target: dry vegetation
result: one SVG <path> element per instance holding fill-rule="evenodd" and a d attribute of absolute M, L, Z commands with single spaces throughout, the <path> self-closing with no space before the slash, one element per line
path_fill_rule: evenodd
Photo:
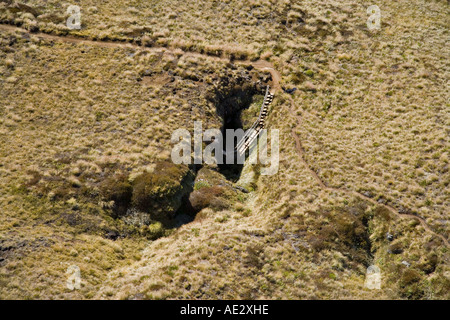
<path fill-rule="evenodd" d="M 218 298 L 279 299 L 450 299 L 450 274 L 448 244 L 449 173 L 448 169 L 449 81 L 448 17 L 449 9 L 447 1 L 377 1 L 382 13 L 381 31 L 369 32 L 364 1 L 111 1 L 107 2 L 80 0 L 83 28 L 78 31 L 65 28 L 67 1 L 4 1 L 0 1 L 0 22 L 18 26 L 33 32 L 0 28 L 0 298 L 214 299 Z M 249 63 L 228 60 L 269 60 L 282 75 L 282 86 L 300 88 L 293 96 L 277 91 L 267 122 L 270 128 L 280 128 L 280 172 L 275 176 L 260 176 L 258 166 L 245 166 L 239 181 L 229 180 L 216 167 L 191 168 L 170 164 L 171 132 L 182 127 L 192 131 L 195 120 L 203 120 L 203 128 L 221 128 L 222 118 L 248 106 L 241 116 L 245 128 L 254 120 L 267 76 L 252 68 Z M 382 291 L 364 289 L 366 267 L 376 263 L 383 273 Z M 67 266 L 79 265 L 82 276 L 82 290 L 69 291 L 65 286 Z M 301 149 L 292 135 L 301 140 Z"/>

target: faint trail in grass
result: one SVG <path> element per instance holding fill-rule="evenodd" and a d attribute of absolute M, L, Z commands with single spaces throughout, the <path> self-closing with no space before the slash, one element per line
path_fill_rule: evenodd
<path fill-rule="evenodd" d="M 413 214 L 405 213 L 401 213 L 393 207 L 389 205 L 385 204 L 379 203 L 375 200 L 360 193 L 355 191 L 328 186 L 319 176 L 308 164 L 305 159 L 305 153 L 303 148 L 299 137 L 295 131 L 300 125 L 303 119 L 296 113 L 297 109 L 293 98 L 289 97 L 291 105 L 289 109 L 291 113 L 297 120 L 297 124 L 291 131 L 293 137 L 295 141 L 296 146 L 296 150 L 302 162 L 306 167 L 321 188 L 329 191 L 340 192 L 357 197 L 364 200 L 369 202 L 377 206 L 381 206 L 388 210 L 397 217 L 402 218 L 410 218 L 418 220 L 422 226 L 425 230 L 440 238 L 448 248 L 449 242 L 443 235 L 439 234 L 431 229 L 422 217 Z"/>
<path fill-rule="evenodd" d="M 305 153 L 300 138 L 295 131 L 300 125 L 303 119 L 296 113 L 297 109 L 293 97 L 288 97 L 291 104 L 289 109 L 291 113 L 297 120 L 297 125 L 290 131 L 295 141 L 296 149 L 301 161 L 305 166 L 319 186 L 323 189 L 336 192 L 342 192 L 359 198 L 369 202 L 377 206 L 381 206 L 387 209 L 397 217 L 403 218 L 405 217 L 418 220 L 424 229 L 441 239 L 448 248 L 449 245 L 448 240 L 442 235 L 437 233 L 431 229 L 422 217 L 413 214 L 405 213 L 401 213 L 391 206 L 386 204 L 379 203 L 375 200 L 360 193 L 355 191 L 337 188 L 328 186 L 310 166 L 305 159 Z M 268 70 L 272 75 L 274 91 L 281 91 L 280 81 L 281 77 L 280 73 L 271 66 L 270 63 L 263 63 L 259 61 L 252 66 L 261 70 Z"/>
<path fill-rule="evenodd" d="M 293 137 L 295 142 L 297 152 L 301 161 L 321 188 L 329 191 L 340 192 L 357 197 L 378 206 L 382 206 L 397 217 L 401 218 L 406 217 L 418 220 L 424 229 L 441 239 L 448 248 L 450 242 L 442 235 L 437 233 L 431 229 L 422 217 L 413 214 L 405 213 L 401 213 L 391 206 L 385 204 L 379 203 L 373 199 L 355 191 L 331 187 L 327 185 L 309 165 L 305 159 L 305 153 L 300 138 L 295 131 L 300 125 L 303 119 L 296 113 L 296 106 L 293 97 L 288 97 L 291 105 L 289 109 L 291 113 L 297 120 L 297 125 L 291 131 Z M 229 58 L 215 56 L 194 52 L 187 52 L 178 48 L 158 47 L 147 47 L 131 42 L 124 42 L 97 40 L 91 40 L 80 37 L 70 36 L 62 36 L 39 32 L 31 32 L 25 29 L 12 25 L 0 24 L 0 30 L 7 31 L 16 32 L 16 31 L 36 36 L 45 39 L 53 41 L 60 41 L 68 43 L 81 44 L 106 47 L 111 48 L 139 48 L 151 51 L 163 51 L 170 52 L 177 50 L 189 55 L 201 57 L 207 57 L 213 60 L 230 62 Z M 234 62 L 242 64 L 252 65 L 256 69 L 262 71 L 266 71 L 271 74 L 273 83 L 271 93 L 282 92 L 280 84 L 281 75 L 274 67 L 271 63 L 265 60 L 252 61 L 235 59 Z"/>

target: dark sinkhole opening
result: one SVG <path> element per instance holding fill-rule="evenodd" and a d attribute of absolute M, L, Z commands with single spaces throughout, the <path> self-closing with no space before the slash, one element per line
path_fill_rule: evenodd
<path fill-rule="evenodd" d="M 138 175 L 131 178 L 128 172 L 124 170 L 118 170 L 99 183 L 99 195 L 104 211 L 117 221 L 117 231 L 112 230 L 111 238 L 116 235 L 137 233 L 151 239 L 156 239 L 166 234 L 168 230 L 174 229 L 198 219 L 199 221 L 213 212 L 218 212 L 232 208 L 233 204 L 240 200 L 240 192 L 248 193 L 247 189 L 234 185 L 240 178 L 243 168 L 243 164 L 238 164 L 234 148 L 238 142 L 236 136 L 231 149 L 234 156 L 234 161 L 228 165 L 224 154 L 224 164 L 216 166 L 200 165 L 177 165 L 169 160 L 157 161 L 151 170 L 145 170 Z M 235 130 L 239 129 L 246 130 L 257 120 L 264 96 L 270 77 L 258 75 L 252 79 L 244 78 L 223 78 L 219 84 L 209 91 L 207 97 L 216 109 L 216 114 L 222 119 L 221 131 L 224 139 L 223 146 L 229 144 L 226 138 L 226 131 L 230 129 Z"/>
<path fill-rule="evenodd" d="M 223 164 L 218 164 L 216 168 L 205 165 L 192 165 L 190 168 L 195 175 L 194 189 L 184 195 L 181 206 L 177 212 L 175 223 L 179 226 L 190 222 L 195 219 L 201 219 L 198 215 L 204 208 L 209 208 L 215 211 L 219 211 L 228 208 L 230 198 L 226 200 L 227 189 L 229 194 L 236 195 L 240 191 L 224 180 L 234 183 L 240 179 L 244 164 L 239 164 L 234 148 L 238 142 L 239 137 L 234 137 L 234 142 L 227 141 L 227 130 L 236 130 L 240 129 L 244 132 L 251 127 L 253 123 L 257 119 L 266 88 L 267 79 L 260 79 L 260 81 L 245 81 L 245 79 L 223 79 L 223 83 L 216 88 L 210 94 L 208 98 L 215 105 L 217 114 L 222 120 L 222 124 L 220 130 L 223 137 L 223 151 L 233 154 L 233 160 L 230 164 L 226 161 L 227 155 L 223 154 Z M 247 113 L 250 107 L 254 108 L 256 112 Z M 227 151 L 227 144 L 229 147 Z M 248 151 L 246 157 L 248 157 Z"/>
<path fill-rule="evenodd" d="M 238 181 L 242 172 L 244 165 L 237 162 L 237 154 L 233 151 L 238 142 L 238 137 L 234 137 L 234 141 L 232 142 L 227 141 L 227 130 L 229 129 L 233 130 L 242 129 L 245 133 L 245 130 L 250 129 L 243 123 L 242 116 L 243 111 L 249 108 L 254 101 L 255 95 L 261 95 L 264 89 L 262 85 L 251 83 L 245 83 L 241 85 L 236 85 L 225 92 L 221 92 L 217 93 L 215 101 L 216 109 L 217 114 L 222 118 L 222 124 L 221 129 L 223 140 L 224 151 L 233 154 L 233 162 L 228 164 L 225 153 L 223 156 L 223 164 L 218 165 L 219 172 L 225 176 L 227 180 L 234 182 Z M 233 146 L 233 148 L 227 148 L 227 146 Z"/>

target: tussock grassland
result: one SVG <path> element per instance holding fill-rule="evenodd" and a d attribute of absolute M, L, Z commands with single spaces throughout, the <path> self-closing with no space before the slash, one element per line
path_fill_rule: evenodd
<path fill-rule="evenodd" d="M 450 286 L 449 249 L 436 233 L 448 239 L 449 174 L 448 169 L 448 130 L 449 120 L 447 23 L 449 10 L 447 1 L 377 2 L 382 14 L 381 30 L 372 32 L 367 29 L 366 3 L 362 1 L 114 1 L 103 4 L 81 0 L 83 28 L 79 31 L 65 28 L 67 3 L 48 0 L 44 6 L 40 1 L 27 1 L 25 6 L 15 6 L 9 1 L 0 3 L 0 20 L 31 30 L 98 40 L 120 40 L 149 47 L 67 43 L 27 33 L 0 31 L 0 204 L 0 298 L 47 298 L 164 299 L 168 298 L 323 299 L 449 299 Z M 261 74 L 243 65 L 183 52 L 183 50 L 235 59 L 267 59 L 282 73 L 282 86 L 299 88 L 293 96 L 278 92 L 270 109 L 267 125 L 280 130 L 280 170 L 276 176 L 260 176 L 255 166 L 253 177 L 248 195 L 236 190 L 235 186 L 211 167 L 202 169 L 196 178 L 192 200 L 200 211 L 195 220 L 176 229 L 164 228 L 159 221 L 132 222 L 114 214 L 114 203 L 102 196 L 102 190 L 133 187 L 134 180 L 151 173 L 170 156 L 172 130 L 182 128 L 193 130 L 193 120 L 203 120 L 203 127 L 221 128 L 222 121 L 216 112 L 217 98 L 262 79 Z M 364 289 L 366 267 L 376 263 L 382 271 L 382 290 Z M 65 286 L 67 266 L 74 264 L 81 268 L 82 290 L 69 291 Z M 381 203 L 422 218 L 436 234 L 429 232 L 413 217 L 392 214 Z M 244 125 L 252 122 L 259 96 L 255 95 L 250 109 L 244 112 Z M 343 191 L 356 191 L 378 202 L 378 206 Z M 311 174 L 311 168 L 326 185 L 335 189 L 324 189 Z M 304 153 L 298 151 L 291 130 L 300 138 Z"/>
<path fill-rule="evenodd" d="M 2 297 L 15 298 L 70 298 L 63 280 L 69 261 L 80 266 L 82 274 L 87 276 L 84 288 L 74 296 L 90 298 L 108 270 L 120 264 L 127 264 L 138 256 L 146 240 L 166 234 L 157 223 L 132 217 L 121 219 L 125 212 L 121 206 L 127 197 L 127 185 L 134 186 L 133 203 L 145 203 L 145 193 L 139 190 L 139 178 L 144 172 L 162 171 L 158 163 L 170 159 L 172 145 L 170 141 L 173 130 L 183 128 L 193 131 L 193 121 L 202 120 L 205 127 L 221 128 L 222 120 L 216 115 L 216 107 L 210 99 L 227 87 L 220 79 L 241 79 L 242 74 L 252 78 L 249 72 L 241 67 L 229 68 L 223 63 L 179 53 L 169 53 L 162 50 L 146 50 L 134 48 L 116 48 L 69 44 L 59 41 L 49 41 L 27 33 L 1 33 L 1 114 L 0 125 L 2 162 L 0 167 L 2 212 L 1 238 L 2 258 Z M 117 250 L 112 252 L 100 248 L 108 242 Z M 163 177 L 155 176 L 156 181 L 166 183 Z M 24 277 L 31 281 L 20 284 Z M 133 253 L 116 255 L 128 250 Z M 52 255 L 54 250 L 62 255 Z"/>

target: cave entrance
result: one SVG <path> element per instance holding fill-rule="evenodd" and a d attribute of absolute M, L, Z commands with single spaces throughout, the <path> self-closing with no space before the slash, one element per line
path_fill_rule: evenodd
<path fill-rule="evenodd" d="M 247 85 L 233 87 L 227 95 L 222 97 L 218 96 L 216 101 L 217 113 L 222 119 L 222 125 L 221 129 L 223 140 L 224 151 L 231 152 L 225 148 L 228 144 L 226 131 L 230 129 L 234 130 L 241 129 L 245 131 L 244 125 L 242 119 L 242 114 L 243 110 L 248 109 L 253 102 L 253 97 L 259 93 L 255 86 Z M 219 172 L 225 176 L 227 180 L 234 182 L 238 181 L 244 166 L 245 165 L 237 163 L 237 155 L 235 152 L 233 164 L 226 164 L 226 156 L 224 153 L 223 163 L 225 164 L 218 165 Z M 232 145 L 236 146 L 239 138 L 235 137 Z"/>

